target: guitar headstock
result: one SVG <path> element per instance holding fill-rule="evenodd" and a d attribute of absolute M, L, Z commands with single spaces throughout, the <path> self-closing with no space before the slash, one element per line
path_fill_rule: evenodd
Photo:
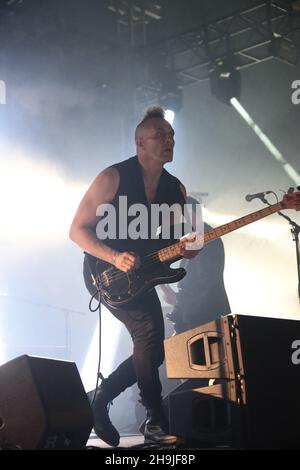
<path fill-rule="evenodd" d="M 300 208 L 300 191 L 294 192 L 293 192 L 289 190 L 287 194 L 285 194 L 281 202 L 283 209 L 294 209 L 299 212 Z"/>

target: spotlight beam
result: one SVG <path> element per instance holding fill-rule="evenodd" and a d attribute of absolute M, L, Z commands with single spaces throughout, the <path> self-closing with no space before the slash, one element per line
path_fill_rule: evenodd
<path fill-rule="evenodd" d="M 277 148 L 260 128 L 254 121 L 245 109 L 237 99 L 238 98 L 233 97 L 230 101 L 232 105 L 240 115 L 252 129 L 268 150 L 278 162 L 286 173 L 297 186 L 300 184 L 300 177 L 299 173 L 295 170 L 291 164 L 287 162 L 281 153 Z"/>
<path fill-rule="evenodd" d="M 169 109 L 168 108 L 165 112 L 165 118 L 169 123 L 172 127 L 174 120 L 175 116 L 175 112 L 173 110 Z"/>

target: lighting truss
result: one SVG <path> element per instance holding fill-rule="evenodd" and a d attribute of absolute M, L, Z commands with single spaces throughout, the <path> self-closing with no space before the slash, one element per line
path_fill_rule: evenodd
<path fill-rule="evenodd" d="M 128 26 L 132 22 L 138 22 L 145 21 L 146 23 L 152 20 L 160 20 L 162 17 L 160 11 L 162 6 L 149 0 L 145 1 L 131 0 L 107 0 L 107 6 L 108 10 L 112 11 L 117 17 L 119 21 Z"/>
<path fill-rule="evenodd" d="M 107 9 L 112 12 L 115 16 L 117 36 L 118 43 L 121 44 L 128 42 L 128 38 L 130 38 L 130 46 L 133 47 L 146 45 L 147 41 L 147 27 L 151 22 L 160 20 L 162 19 L 161 12 L 161 6 L 158 1 L 154 2 L 149 0 L 107 0 Z"/>
<path fill-rule="evenodd" d="M 241 69 L 267 61 L 274 57 L 271 51 L 272 34 L 276 33 L 294 44 L 300 37 L 300 15 L 289 9 L 270 1 L 264 1 L 259 5 L 205 25 L 201 24 L 198 28 L 182 33 L 160 43 L 152 44 L 142 49 L 140 54 L 152 56 L 155 49 L 155 55 L 166 56 L 166 64 L 177 76 L 183 86 L 190 85 L 208 79 L 211 71 L 212 62 L 225 57 L 228 50 L 228 41 L 235 60 L 237 69 Z M 146 83 L 145 88 L 154 87 Z"/>

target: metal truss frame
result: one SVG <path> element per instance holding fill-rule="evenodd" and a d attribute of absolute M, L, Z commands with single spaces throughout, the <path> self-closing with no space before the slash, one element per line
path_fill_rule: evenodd
<path fill-rule="evenodd" d="M 211 70 L 215 62 L 227 56 L 228 52 L 232 54 L 237 69 L 242 69 L 272 59 L 274 56 L 270 50 L 273 35 L 275 34 L 287 40 L 292 44 L 299 42 L 300 34 L 300 14 L 289 10 L 276 2 L 268 1 L 262 1 L 259 5 L 205 25 L 201 25 L 197 28 L 180 34 L 160 43 L 147 46 L 140 51 L 144 58 L 156 56 L 165 58 L 165 67 L 172 71 L 177 77 L 181 86 L 186 86 L 201 82 L 208 79 Z M 159 86 L 145 76 L 145 84 L 139 87 L 138 93 L 143 94 L 143 88 L 145 93 L 155 94 Z"/>

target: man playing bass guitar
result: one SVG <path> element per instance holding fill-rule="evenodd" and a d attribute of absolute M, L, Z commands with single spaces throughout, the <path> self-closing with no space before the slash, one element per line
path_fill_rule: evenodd
<path fill-rule="evenodd" d="M 120 197 L 126 196 L 129 208 L 139 203 L 150 210 L 152 204 L 184 205 L 186 196 L 185 189 L 181 182 L 164 169 L 164 165 L 173 160 L 174 140 L 174 129 L 165 119 L 163 109 L 159 107 L 148 108 L 144 117 L 137 127 L 135 132 L 136 156 L 107 168 L 96 177 L 79 205 L 70 229 L 70 238 L 86 252 L 85 267 L 92 266 L 92 272 L 98 259 L 115 270 L 107 270 L 107 278 L 109 283 L 109 273 L 118 273 L 126 279 L 138 269 L 141 258 L 144 254 L 157 250 L 163 246 L 159 238 L 140 238 L 119 236 L 120 225 L 122 221 L 122 210 L 120 206 Z M 148 413 L 144 433 L 145 443 L 155 443 L 172 444 L 176 443 L 176 437 L 168 434 L 168 424 L 163 412 L 161 392 L 162 387 L 159 378 L 158 369 L 164 358 L 164 324 L 161 307 L 156 291 L 152 287 L 124 306 L 111 307 L 108 302 L 104 303 L 115 317 L 123 323 L 129 332 L 133 342 L 133 354 L 125 360 L 103 381 L 92 406 L 94 415 L 94 428 L 97 435 L 110 445 L 117 446 L 119 442 L 119 433 L 109 419 L 107 407 L 109 403 L 127 388 L 137 382 L 140 391 L 141 401 Z M 99 215 L 99 206 L 103 206 L 108 203 L 115 210 L 118 234 L 105 240 L 99 239 L 97 225 L 101 219 Z M 180 249 L 180 256 L 187 258 L 195 257 L 200 250 L 187 249 L 183 243 Z M 92 293 L 95 288 L 91 282 L 90 270 L 85 269 L 85 278 L 87 286 Z M 130 220 L 126 222 L 128 228 Z M 111 274 L 116 278 L 117 274 Z"/>

